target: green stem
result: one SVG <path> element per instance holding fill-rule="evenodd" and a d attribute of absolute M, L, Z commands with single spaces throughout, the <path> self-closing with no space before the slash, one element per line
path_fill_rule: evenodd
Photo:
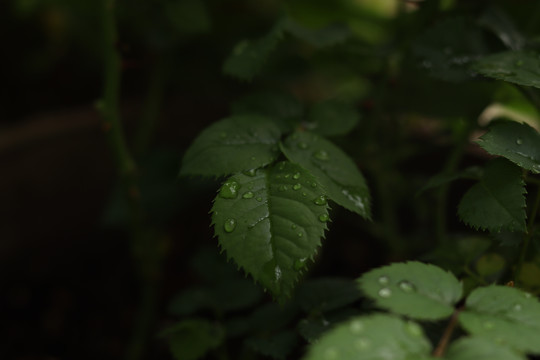
<path fill-rule="evenodd" d="M 132 341 L 128 350 L 128 359 L 133 360 L 141 359 L 144 355 L 147 343 L 149 330 L 152 325 L 155 316 L 157 292 L 158 267 L 160 258 L 157 249 L 155 239 L 152 232 L 145 222 L 138 181 L 137 166 L 128 148 L 120 116 L 119 104 L 121 75 L 121 60 L 117 50 L 117 36 L 115 16 L 115 0 L 103 0 L 102 14 L 104 79 L 103 98 L 100 104 L 100 108 L 103 120 L 103 126 L 119 175 L 123 191 L 129 203 L 131 251 L 139 266 L 142 293 L 137 316 L 135 320 Z"/>

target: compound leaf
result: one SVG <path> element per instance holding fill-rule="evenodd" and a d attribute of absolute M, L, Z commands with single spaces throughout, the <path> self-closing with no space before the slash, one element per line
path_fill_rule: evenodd
<path fill-rule="evenodd" d="M 225 334 L 223 328 L 207 320 L 201 319 L 188 319 L 182 321 L 168 329 L 164 330 L 160 335 L 169 339 L 169 346 L 174 357 L 179 360 L 194 360 L 202 358 L 212 349 L 217 347 L 225 340 Z"/>
<path fill-rule="evenodd" d="M 245 170 L 257 168 L 267 165 L 275 160 L 279 154 L 278 143 L 281 133 L 280 129 L 272 121 L 260 116 L 252 115 L 240 115 L 224 119 L 206 128 L 201 133 L 186 152 L 183 159 L 180 175 L 195 175 L 218 176 L 230 174 Z"/>
<path fill-rule="evenodd" d="M 474 64 L 473 69 L 484 76 L 524 86 L 530 86 L 540 88 L 540 59 L 539 54 L 527 51 L 508 51 L 500 53 L 494 54 L 480 59 Z"/>
<path fill-rule="evenodd" d="M 468 225 L 476 228 L 487 229 L 494 232 L 506 229 L 513 231 L 526 231 L 526 226 L 525 222 L 526 218 L 525 208 L 526 204 L 524 195 L 526 192 L 521 176 L 521 172 L 519 168 L 506 160 L 500 158 L 494 160 L 487 164 L 484 174 L 479 182 L 469 189 L 460 202 L 458 209 L 458 213 L 461 219 Z"/>
<path fill-rule="evenodd" d="M 456 341 L 451 344 L 445 357 L 448 360 L 476 360 L 480 359 L 501 360 L 526 360 L 526 358 L 523 354 L 519 354 L 507 347 L 482 338 L 472 337 L 470 338 L 463 338 Z"/>
<path fill-rule="evenodd" d="M 348 322 L 339 325 L 325 333 L 318 342 L 310 346 L 308 353 L 304 360 L 325 360 L 332 359 L 347 360 L 360 359 L 381 360 L 392 359 L 413 360 L 430 359 L 431 344 L 424 335 L 422 328 L 416 322 L 406 321 L 390 315 L 373 315 L 364 317 L 357 317 Z"/>
<path fill-rule="evenodd" d="M 470 333 L 522 351 L 540 354 L 540 318 L 540 302 L 529 294 L 515 288 L 504 286 L 491 286 L 475 289 L 466 300 L 465 310 L 459 316 L 460 324 Z"/>
<path fill-rule="evenodd" d="M 244 174 L 240 173 L 229 178 L 223 185 L 214 202 L 212 220 L 221 246 L 236 263 L 278 298 L 289 295 L 298 277 L 307 265 L 308 260 L 315 255 L 328 220 L 328 207 L 323 188 L 311 174 L 299 166 L 288 162 L 282 162 L 267 169 L 261 169 Z"/>
<path fill-rule="evenodd" d="M 283 37 L 284 22 L 280 21 L 264 36 L 255 40 L 244 40 L 240 42 L 234 47 L 233 51 L 226 60 L 223 67 L 223 73 L 233 76 L 243 80 L 252 80 L 260 71 L 270 55 L 279 43 Z"/>
<path fill-rule="evenodd" d="M 346 103 L 335 101 L 327 101 L 318 103 L 311 107 L 308 113 L 308 120 L 307 127 L 312 131 L 321 135 L 330 136 L 346 134 L 354 128 L 358 122 L 360 116 L 357 110 L 351 105 Z"/>
<path fill-rule="evenodd" d="M 490 128 L 489 132 L 483 135 L 478 142 L 481 147 L 491 154 L 502 156 L 513 162 L 519 166 L 535 173 L 540 173 L 540 135 L 535 129 L 524 123 L 523 124 L 515 122 L 505 121 L 493 124 Z"/>
<path fill-rule="evenodd" d="M 376 305 L 396 313 L 417 319 L 435 320 L 448 317 L 453 313 L 455 304 L 459 301 L 462 295 L 462 286 L 454 275 L 435 266 L 418 262 L 409 262 L 405 263 L 397 263 L 369 271 L 359 279 L 360 287 L 367 296 L 375 300 Z"/>
<path fill-rule="evenodd" d="M 281 148 L 286 157 L 292 162 L 298 164 L 315 175 L 324 187 L 329 197 L 338 204 L 364 217 L 369 219 L 371 215 L 369 191 L 365 179 L 352 160 L 340 149 L 329 141 L 315 134 L 305 131 L 292 134 L 281 144 Z"/>

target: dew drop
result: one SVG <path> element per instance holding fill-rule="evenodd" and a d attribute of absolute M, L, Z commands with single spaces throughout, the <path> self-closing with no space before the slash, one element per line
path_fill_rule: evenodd
<path fill-rule="evenodd" d="M 360 338 L 356 340 L 355 339 L 354 345 L 355 343 L 355 347 L 359 350 L 365 350 L 369 348 L 371 344 L 370 340 L 369 340 L 365 338 Z"/>
<path fill-rule="evenodd" d="M 322 214 L 318 217 L 319 221 L 323 222 L 327 222 L 329 219 L 329 218 L 328 214 Z"/>
<path fill-rule="evenodd" d="M 298 232 L 300 233 L 297 233 L 297 235 L 299 238 L 303 237 L 303 233 L 302 232 Z"/>
<path fill-rule="evenodd" d="M 262 201 L 262 197 L 258 197 L 257 196 L 256 201 L 261 202 Z"/>
<path fill-rule="evenodd" d="M 517 303 L 513 306 L 513 310 L 516 311 L 521 311 L 522 309 L 522 305 Z"/>
<path fill-rule="evenodd" d="M 398 283 L 401 290 L 407 293 L 411 293 L 416 291 L 415 286 L 411 283 L 407 281 L 402 281 Z"/>
<path fill-rule="evenodd" d="M 524 293 L 525 298 L 531 298 L 532 296 L 533 295 L 527 292 Z"/>
<path fill-rule="evenodd" d="M 300 270 L 306 266 L 306 258 L 302 258 L 295 261 L 294 266 L 295 270 Z"/>
<path fill-rule="evenodd" d="M 392 295 L 392 291 L 388 288 L 383 288 L 379 290 L 378 295 L 383 298 L 388 298 Z"/>
<path fill-rule="evenodd" d="M 285 185 L 280 185 L 279 189 L 280 191 L 284 191 L 288 190 L 288 187 Z"/>
<path fill-rule="evenodd" d="M 516 139 L 516 144 L 518 145 L 522 145 L 523 144 L 523 140 L 521 138 L 517 138 L 519 139 Z"/>
<path fill-rule="evenodd" d="M 274 270 L 275 276 L 275 278 L 276 282 L 280 281 L 282 274 L 281 268 L 277 265 L 276 265 Z"/>
<path fill-rule="evenodd" d="M 407 321 L 406 328 L 407 332 L 414 336 L 421 336 L 422 334 L 422 329 L 417 323 L 410 321 L 408 323 Z"/>
<path fill-rule="evenodd" d="M 291 174 L 285 174 L 284 178 L 289 179 L 291 176 Z"/>
<path fill-rule="evenodd" d="M 242 197 L 242 198 L 246 199 L 250 199 L 254 197 L 254 193 L 250 191 L 249 191 L 245 193 L 244 193 Z"/>
<path fill-rule="evenodd" d="M 293 185 L 293 189 L 296 190 L 298 190 L 302 187 L 301 184 L 297 183 L 298 184 Z"/>
<path fill-rule="evenodd" d="M 301 176 L 299 172 L 296 172 L 293 176 L 294 179 L 297 180 L 301 177 L 299 176 Z"/>
<path fill-rule="evenodd" d="M 378 281 L 380 285 L 388 285 L 390 280 L 388 276 L 382 276 L 378 278 Z"/>
<path fill-rule="evenodd" d="M 304 142 L 300 142 L 299 144 L 298 142 L 298 147 L 301 149 L 306 149 L 308 148 L 308 144 Z"/>
<path fill-rule="evenodd" d="M 317 186 L 317 185 L 314 181 L 312 184 L 311 182 L 311 187 L 314 188 L 318 187 Z"/>
<path fill-rule="evenodd" d="M 232 218 L 230 218 L 226 220 L 224 224 L 224 230 L 229 233 L 233 232 L 235 230 L 236 226 L 236 220 Z"/>
<path fill-rule="evenodd" d="M 302 196 L 306 197 L 307 195 L 308 194 L 304 192 L 303 191 Z"/>
<path fill-rule="evenodd" d="M 322 150 L 320 150 L 316 152 L 312 155 L 317 159 L 322 161 L 326 161 L 330 159 L 329 155 L 326 151 Z"/>
<path fill-rule="evenodd" d="M 487 321 L 483 323 L 483 325 L 484 329 L 488 329 L 486 330 L 492 329 L 496 326 L 495 325 L 493 322 Z"/>
<path fill-rule="evenodd" d="M 229 180 L 224 183 L 221 188 L 219 193 L 220 197 L 227 199 L 233 199 L 237 197 L 240 186 L 237 182 L 233 180 Z"/>
<path fill-rule="evenodd" d="M 326 197 L 323 195 L 320 196 L 314 199 L 314 203 L 317 205 L 326 205 L 327 203 Z"/>
<path fill-rule="evenodd" d="M 253 168 L 255 169 L 251 169 L 249 170 L 243 171 L 243 175 L 244 173 L 247 177 L 248 176 L 252 177 L 256 175 L 256 173 L 257 169 Z"/>
<path fill-rule="evenodd" d="M 296 229 L 297 227 L 297 225 L 296 224 L 292 224 L 291 227 L 292 229 Z"/>
<path fill-rule="evenodd" d="M 350 323 L 350 331 L 355 334 L 357 334 L 363 331 L 364 329 L 364 324 L 359 320 L 355 320 Z"/>

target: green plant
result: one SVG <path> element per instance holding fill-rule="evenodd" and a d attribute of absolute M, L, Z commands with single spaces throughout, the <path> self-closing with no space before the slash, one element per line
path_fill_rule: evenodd
<path fill-rule="evenodd" d="M 324 55 L 309 59 L 329 67 L 342 66 L 343 73 L 358 71 L 348 60 L 324 50 L 347 53 L 365 65 L 360 69 L 376 77 L 377 83 L 370 89 L 375 103 L 373 113 L 360 114 L 357 98 L 332 83 L 331 96 L 306 105 L 286 93 L 267 91 L 249 95 L 233 104 L 231 116 L 208 127 L 197 137 L 184 156 L 181 175 L 226 176 L 212 206 L 212 224 L 220 246 L 229 259 L 283 304 L 282 326 L 303 311 L 305 315 L 296 328 L 310 344 L 305 359 L 428 359 L 436 357 L 451 359 L 524 359 L 527 354 L 539 354 L 540 304 L 534 295 L 540 288 L 536 248 L 538 235 L 535 225 L 540 199 L 537 175 L 540 171 L 540 134 L 531 126 L 517 122 L 519 115 L 506 112 L 506 121 L 492 123 L 477 144 L 495 157 L 483 165 L 459 170 L 478 112 L 493 98 L 502 97 L 519 104 L 518 114 L 528 113 L 537 118 L 540 104 L 536 88 L 540 88 L 540 62 L 536 39 L 524 36 L 504 11 L 494 7 L 485 10 L 445 1 L 422 4 L 418 11 L 408 14 L 403 6 L 395 20 L 395 37 L 402 30 L 397 41 L 387 41 L 390 37 L 383 29 L 363 38 L 356 29 L 366 24 L 358 16 L 364 13 L 345 0 L 329 7 L 322 2 L 291 1 L 286 12 L 265 35 L 255 40 L 240 41 L 224 64 L 223 73 L 248 81 L 260 75 L 281 43 L 295 39 Z M 426 183 L 416 198 L 437 187 L 435 229 L 438 243 L 425 258 L 455 273 L 420 262 L 395 263 L 366 272 L 355 283 L 341 279 L 309 280 L 296 289 L 299 280 L 315 259 L 331 217 L 329 201 L 361 216 L 367 224 L 372 220 L 371 197 L 365 178 L 350 157 L 326 137 L 336 137 L 341 143 L 358 125 L 363 129 L 353 135 L 368 146 L 357 145 L 355 157 L 378 186 L 383 228 L 372 227 L 372 234 L 381 234 L 392 252 L 406 258 L 415 252 L 401 241 L 387 187 L 393 180 L 401 156 L 391 151 L 407 149 L 398 133 L 394 101 L 411 109 L 416 100 L 403 93 L 389 94 L 387 81 L 395 77 L 406 82 L 411 59 L 420 64 L 420 72 L 414 72 L 413 80 L 423 83 L 425 75 L 454 85 L 435 82 L 444 91 L 430 96 L 436 107 L 420 106 L 421 112 L 438 114 L 451 132 L 452 147 L 442 171 Z M 239 289 L 217 286 L 183 295 L 173 303 L 173 311 L 180 315 L 195 314 L 194 303 L 214 309 L 221 322 L 229 311 L 256 304 L 261 295 L 244 281 Z M 457 237 L 448 233 L 446 212 L 451 180 L 472 179 L 477 181 L 462 197 L 457 209 L 460 219 L 473 229 L 489 231 L 490 236 Z M 290 354 L 297 337 L 292 331 L 274 332 L 271 324 L 253 320 L 247 328 L 237 330 L 236 334 L 247 334 L 248 328 L 266 325 L 271 334 L 263 340 L 251 340 L 250 346 L 260 353 L 279 359 Z M 349 306 L 363 297 L 358 290 L 377 308 L 385 309 L 389 314 L 374 313 Z M 215 302 L 228 291 L 248 295 L 245 301 Z M 437 100 L 447 90 L 456 97 L 452 109 Z M 515 85 L 520 92 L 487 80 L 491 78 Z M 375 154 L 369 145 L 382 152 L 372 161 L 363 157 Z M 427 339 L 421 325 L 413 320 L 422 321 L 431 331 Z M 435 26 L 426 21 L 431 15 L 440 19 Z M 513 249 L 506 253 L 497 248 L 497 243 Z M 375 49 L 370 56 L 361 47 Z M 375 139 L 385 141 L 380 147 L 374 144 Z M 209 326 L 204 320 L 198 329 Z M 507 286 L 494 284 L 508 281 Z M 212 343 L 207 350 L 220 344 Z"/>

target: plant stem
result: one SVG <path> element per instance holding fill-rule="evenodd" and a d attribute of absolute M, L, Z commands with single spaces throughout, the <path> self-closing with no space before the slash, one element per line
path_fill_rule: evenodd
<path fill-rule="evenodd" d="M 102 8 L 104 81 L 103 98 L 99 105 L 103 120 L 103 127 L 112 153 L 114 157 L 123 192 L 128 201 L 129 205 L 131 252 L 137 262 L 141 283 L 141 298 L 136 319 L 133 328 L 132 342 L 129 347 L 127 357 L 131 360 L 138 360 L 144 356 L 149 332 L 155 316 L 157 293 L 157 284 L 160 255 L 155 239 L 155 235 L 146 223 L 141 202 L 136 164 L 128 148 L 120 116 L 119 106 L 121 71 L 121 60 L 117 50 L 117 36 L 115 16 L 115 0 L 103 0 Z"/>
<path fill-rule="evenodd" d="M 457 308 L 454 312 L 439 342 L 432 355 L 435 357 L 443 357 L 450 340 L 453 332 L 457 323 L 458 318 L 462 308 Z"/>

